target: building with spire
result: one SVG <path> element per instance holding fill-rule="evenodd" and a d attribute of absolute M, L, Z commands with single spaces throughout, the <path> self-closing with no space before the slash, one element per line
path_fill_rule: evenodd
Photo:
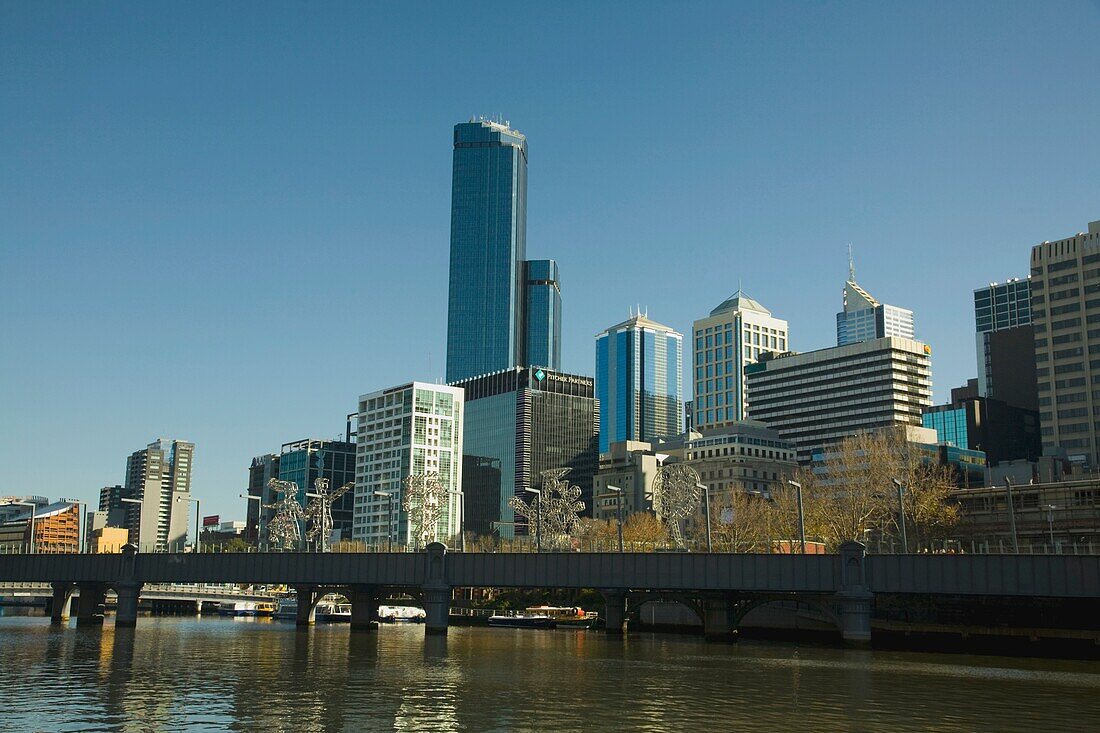
<path fill-rule="evenodd" d="M 849 276 L 843 291 L 843 310 L 837 314 L 837 346 L 843 346 L 880 338 L 893 337 L 914 340 L 914 321 L 912 311 L 879 302 L 856 282 L 852 255 L 849 247 Z"/>
<path fill-rule="evenodd" d="M 787 322 L 772 315 L 770 311 L 739 288 L 733 295 L 712 310 L 708 316 L 694 322 L 694 388 L 693 427 L 705 431 L 745 420 L 747 409 L 744 384 L 744 366 L 759 360 L 762 354 L 786 352 L 789 348 Z"/>
<path fill-rule="evenodd" d="M 639 313 L 597 335 L 595 389 L 600 408 L 599 450 L 601 454 L 608 451 L 610 444 L 625 441 L 650 441 L 658 437 L 677 435 L 683 432 L 682 334 Z"/>

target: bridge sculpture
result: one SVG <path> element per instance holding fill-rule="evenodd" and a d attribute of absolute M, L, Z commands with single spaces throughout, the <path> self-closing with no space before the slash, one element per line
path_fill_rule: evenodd
<path fill-rule="evenodd" d="M 563 549 L 569 547 L 569 541 L 580 521 L 580 514 L 585 508 L 585 504 L 579 498 L 582 492 L 580 487 L 570 484 L 566 478 L 571 468 L 557 468 L 541 472 L 542 478 L 540 492 L 532 502 L 528 503 L 519 496 L 511 496 L 508 503 L 515 513 L 527 518 L 528 531 L 535 530 L 540 548 L 544 543 L 552 549 Z"/>
<path fill-rule="evenodd" d="M 690 466 L 678 463 L 661 466 L 653 482 L 653 509 L 674 547 L 684 549 L 685 543 L 681 527 L 683 520 L 693 515 L 700 505 L 700 475 Z"/>
<path fill-rule="evenodd" d="M 863 545 L 849 541 L 837 555 L 689 553 L 453 553 L 437 542 L 416 553 L 312 553 L 138 554 L 131 544 L 117 555 L 37 554 L 0 556 L 0 582 L 51 582 L 53 590 L 52 622 L 59 625 L 68 617 L 73 589 L 81 589 L 75 613 L 79 624 L 102 624 L 102 606 L 108 588 L 118 596 L 116 626 L 135 626 L 138 597 L 148 583 L 189 583 L 287 584 L 297 591 L 299 625 L 310 625 L 317 601 L 329 592 L 340 592 L 352 601 L 352 628 L 370 629 L 376 619 L 378 600 L 398 591 L 418 597 L 426 608 L 426 633 L 446 634 L 451 600 L 455 588 L 598 589 L 605 598 L 606 633 L 622 633 L 629 609 L 647 600 L 663 598 L 683 602 L 700 614 L 708 639 L 732 638 L 742 617 L 757 605 L 779 600 L 795 601 L 818 608 L 835 623 L 845 641 L 864 644 L 870 639 L 872 606 L 876 596 L 916 594 L 958 597 L 1083 599 L 1100 607 L 1100 555 L 866 555 Z"/>

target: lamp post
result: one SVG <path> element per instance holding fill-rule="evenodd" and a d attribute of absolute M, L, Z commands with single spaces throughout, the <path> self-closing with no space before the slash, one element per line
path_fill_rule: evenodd
<path fill-rule="evenodd" d="M 905 511 L 903 498 L 904 492 L 902 483 L 896 479 L 891 479 L 897 490 L 899 509 L 899 520 L 901 536 L 903 554 L 908 554 L 908 545 L 907 541 Z"/>
<path fill-rule="evenodd" d="M 195 532 L 195 538 L 193 550 L 197 554 L 201 549 L 201 545 L 199 537 L 199 519 L 201 512 L 201 503 L 198 498 L 188 495 L 184 496 L 176 496 L 176 502 L 190 501 L 196 503 Z"/>
<path fill-rule="evenodd" d="M 623 489 L 619 487 L 609 485 L 605 488 L 617 496 L 617 529 L 619 552 L 624 553 L 623 520 L 622 512 L 623 508 Z M 598 498 L 605 498 L 610 495 L 602 495 Z"/>
<path fill-rule="evenodd" d="M 802 489 L 802 484 L 788 478 L 787 483 L 796 489 L 798 517 L 799 519 L 799 527 L 801 554 L 806 554 L 806 541 Z"/>
<path fill-rule="evenodd" d="M 529 488 L 525 488 L 525 491 L 532 493 L 536 495 L 536 500 L 531 503 L 538 508 L 535 509 L 536 531 L 536 552 L 541 553 L 541 525 L 542 503 L 542 491 L 539 489 Z"/>
<path fill-rule="evenodd" d="M 1053 528 L 1053 510 L 1059 508 L 1055 505 L 1049 503 L 1046 507 L 1048 516 L 1048 524 L 1051 547 L 1051 552 L 1053 553 L 1055 548 L 1055 544 Z"/>
<path fill-rule="evenodd" d="M 30 507 L 31 511 L 29 529 L 30 534 L 29 543 L 28 554 L 34 554 L 35 548 L 34 530 L 35 526 L 36 509 L 36 505 L 31 502 L 13 500 L 6 502 L 10 505 L 17 505 Z"/>
<path fill-rule="evenodd" d="M 706 536 L 708 553 L 713 553 L 712 539 L 710 504 L 709 487 L 701 483 L 695 484 L 704 494 L 704 508 L 706 524 Z"/>
<path fill-rule="evenodd" d="M 1010 523 L 1013 545 L 1013 550 L 1015 554 L 1019 554 L 1019 547 L 1014 508 L 1012 492 L 1012 483 L 1010 477 L 1005 477 L 1006 499 Z"/>
<path fill-rule="evenodd" d="M 392 492 L 380 491 L 377 490 L 373 492 L 373 496 L 385 497 L 387 501 L 387 540 L 386 544 L 387 552 L 391 552 L 392 548 L 391 543 L 393 532 L 392 499 Z"/>

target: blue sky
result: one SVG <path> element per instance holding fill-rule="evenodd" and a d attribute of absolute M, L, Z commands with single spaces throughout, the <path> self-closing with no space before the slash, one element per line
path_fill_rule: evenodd
<path fill-rule="evenodd" d="M 336 436 L 359 394 L 414 379 L 441 378 L 444 363 L 452 125 L 473 115 L 502 115 L 530 139 L 528 256 L 557 258 L 563 280 L 565 369 L 592 375 L 595 334 L 641 304 L 653 318 L 683 330 L 742 285 L 789 325 L 797 351 L 830 346 L 851 242 L 860 283 L 881 300 L 915 310 L 918 336 L 932 345 L 936 399 L 975 374 L 972 289 L 1027 272 L 1030 245 L 1079 232 L 1100 216 L 1100 1 L 1044 3 L 516 3 L 508 6 L 432 3 L 0 3 L 0 296 L 5 334 L 0 352 L 0 492 L 96 499 L 99 487 L 122 481 L 125 456 L 161 435 L 196 441 L 195 486 L 205 512 L 241 519 L 248 460 L 296 438 Z"/>

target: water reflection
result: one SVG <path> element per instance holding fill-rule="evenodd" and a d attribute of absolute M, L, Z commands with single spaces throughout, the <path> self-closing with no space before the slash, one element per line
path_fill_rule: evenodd
<path fill-rule="evenodd" d="M 449 637 L 424 637 L 422 626 L 384 627 L 376 633 L 353 633 L 346 627 L 319 627 L 306 631 L 276 622 L 142 618 L 137 629 L 51 629 L 44 618 L 0 618 L 0 682 L 9 702 L 0 726 L 3 730 L 202 731 L 507 731 L 621 729 L 649 731 L 807 728 L 819 731 L 1091 730 L 1100 716 L 1100 669 L 1095 663 L 859 651 L 769 644 L 708 644 L 694 637 L 637 635 L 621 640 L 587 632 L 453 628 Z"/>

